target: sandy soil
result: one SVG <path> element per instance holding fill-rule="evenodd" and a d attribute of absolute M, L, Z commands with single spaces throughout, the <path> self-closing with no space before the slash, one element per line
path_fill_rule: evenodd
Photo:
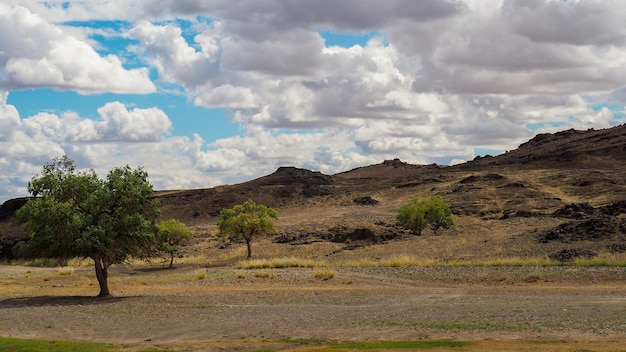
<path fill-rule="evenodd" d="M 319 342 L 330 341 L 448 339 L 475 341 L 552 341 L 602 343 L 617 346 L 626 341 L 626 268 L 542 268 L 540 274 L 534 268 L 337 268 L 335 277 L 329 280 L 315 279 L 312 269 L 241 270 L 229 268 L 180 267 L 174 270 L 117 267 L 111 274 L 110 284 L 114 297 L 103 299 L 94 298 L 97 288 L 90 268 L 76 268 L 70 274 L 59 269 L 0 266 L 0 336 L 46 339 L 83 340 L 130 344 L 137 348 L 159 347 L 195 351 L 218 346 L 222 349 L 243 350 L 257 346 L 274 349 L 297 348 L 296 338 Z"/>

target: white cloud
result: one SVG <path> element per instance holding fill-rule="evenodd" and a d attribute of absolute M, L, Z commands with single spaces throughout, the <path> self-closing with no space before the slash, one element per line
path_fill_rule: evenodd
<path fill-rule="evenodd" d="M 6 104 L 6 99 L 9 93 L 0 91 L 0 142 L 8 140 L 19 125 L 20 121 L 19 114 L 17 110 L 14 106 Z"/>
<path fill-rule="evenodd" d="M 309 30 L 293 29 L 288 32 L 276 33 L 270 38 L 266 38 L 262 41 L 245 39 L 235 36 L 226 37 L 222 41 L 222 66 L 223 70 L 246 71 L 252 71 L 272 75 L 288 76 L 297 75 L 308 75 L 318 66 L 322 50 L 324 46 L 323 40 L 318 33 Z"/>
<path fill-rule="evenodd" d="M 207 33 L 195 37 L 201 43 L 202 50 L 198 51 L 189 45 L 182 36 L 181 29 L 172 25 L 157 26 L 145 21 L 141 21 L 128 32 L 129 36 L 140 41 L 140 45 L 147 53 L 147 59 L 158 71 L 162 79 L 169 82 L 175 82 L 191 88 L 205 84 L 215 73 L 218 69 L 216 56 L 218 48 L 214 38 Z"/>
<path fill-rule="evenodd" d="M 102 120 L 96 121 L 87 119 L 77 122 L 70 127 L 66 138 L 70 141 L 75 142 L 99 142 L 106 141 L 137 142 L 158 141 L 162 135 L 168 132 L 171 128 L 171 122 L 166 114 L 161 110 L 157 108 L 127 110 L 124 104 L 117 102 L 111 102 L 97 110 Z"/>
<path fill-rule="evenodd" d="M 51 87 L 62 90 L 75 90 L 84 94 L 107 92 L 144 94 L 154 92 L 155 88 L 148 75 L 148 70 L 144 68 L 128 70 L 124 68 L 119 58 L 113 55 L 102 57 L 85 41 L 63 32 L 62 28 L 33 13 L 24 7 L 0 4 L 0 32 L 12 35 L 3 35 L 3 39 L 0 43 L 0 85 L 6 89 L 18 89 L 44 87 Z"/>

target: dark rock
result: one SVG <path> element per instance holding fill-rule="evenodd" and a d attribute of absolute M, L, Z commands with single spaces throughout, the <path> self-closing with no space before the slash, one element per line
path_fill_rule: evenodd
<path fill-rule="evenodd" d="M 559 242 L 586 241 L 597 241 L 611 238 L 616 235 L 616 223 L 611 217 L 598 215 L 581 220 L 569 222 L 558 226 L 550 230 L 544 232 L 537 236 L 538 243 Z"/>
<path fill-rule="evenodd" d="M 599 210 L 603 213 L 610 216 L 618 216 L 618 215 L 626 213 L 626 200 L 622 200 L 624 201 L 618 201 L 604 207 L 601 207 Z"/>
<path fill-rule="evenodd" d="M 626 243 L 615 243 L 607 246 L 607 250 L 612 253 L 626 253 Z"/>
<path fill-rule="evenodd" d="M 353 202 L 362 205 L 375 205 L 379 203 L 379 201 L 372 198 L 370 197 L 372 196 L 365 196 L 363 197 L 359 197 L 354 199 Z"/>
<path fill-rule="evenodd" d="M 406 162 L 402 162 L 400 159 L 396 158 L 392 160 L 385 160 L 383 163 L 383 165 L 391 166 L 395 168 L 397 168 L 404 165 L 408 165 L 407 164 Z"/>
<path fill-rule="evenodd" d="M 488 174 L 480 176 L 471 175 L 459 181 L 459 183 L 464 184 L 477 182 L 482 180 L 483 181 L 496 181 L 505 179 L 505 177 L 499 174 L 491 173 L 492 174 Z"/>
<path fill-rule="evenodd" d="M 586 187 L 591 185 L 595 182 L 591 180 L 579 180 L 573 183 L 574 186 L 582 187 Z"/>
<path fill-rule="evenodd" d="M 577 258 L 583 258 L 590 259 L 598 256 L 598 253 L 588 249 L 564 249 L 560 251 L 549 255 L 550 259 L 562 262 L 572 261 Z"/>
<path fill-rule="evenodd" d="M 480 179 L 478 178 L 480 177 L 472 175 L 465 178 L 460 181 L 459 182 L 459 183 L 464 184 L 476 182 Z"/>
<path fill-rule="evenodd" d="M 538 215 L 536 212 L 534 212 L 527 210 L 509 210 L 504 212 L 502 216 L 499 218 L 502 220 L 510 218 L 519 217 L 523 217 L 527 218 L 530 217 L 534 217 Z"/>
<path fill-rule="evenodd" d="M 571 203 L 555 211 L 552 215 L 556 217 L 575 219 L 581 219 L 588 216 L 592 215 L 597 211 L 588 203 Z"/>
<path fill-rule="evenodd" d="M 330 193 L 327 189 L 323 188 L 318 185 L 312 184 L 307 184 L 305 185 L 304 185 L 301 192 L 303 196 L 308 197 L 315 197 L 320 196 L 329 195 Z"/>
<path fill-rule="evenodd" d="M 8 200 L 3 203 L 0 207 L 0 222 L 14 216 L 17 211 L 27 202 L 29 198 L 24 197 L 22 198 L 17 198 Z"/>

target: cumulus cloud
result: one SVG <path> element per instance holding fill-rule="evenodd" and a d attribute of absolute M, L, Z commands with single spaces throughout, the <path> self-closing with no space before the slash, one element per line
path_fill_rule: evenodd
<path fill-rule="evenodd" d="M 113 55 L 102 57 L 86 42 L 64 32 L 61 27 L 50 23 L 40 16 L 21 6 L 11 6 L 0 4 L 0 32 L 12 35 L 4 35 L 0 43 L 0 86 L 6 89 L 18 89 L 44 87 L 50 87 L 62 90 L 75 90 L 84 94 L 106 92 L 143 94 L 156 91 L 149 77 L 148 70 L 144 68 L 128 70 L 124 68 L 119 58 Z"/>
<path fill-rule="evenodd" d="M 12 195 L 25 195 L 25 189 L 29 179 L 40 171 L 43 164 L 58 156 L 66 154 L 80 162 L 79 167 L 94 168 L 106 173 L 111 167 L 122 165 L 121 160 L 134 165 L 145 157 L 153 161 L 154 165 L 161 165 L 159 169 L 164 171 L 168 168 L 160 157 L 161 152 L 169 151 L 170 144 L 176 144 L 177 139 L 168 140 L 171 122 L 166 114 L 158 108 L 141 109 L 137 108 L 130 109 L 118 102 L 111 102 L 98 109 L 101 120 L 84 119 L 74 112 L 66 112 L 60 115 L 42 112 L 35 115 L 21 119 L 17 110 L 14 106 L 6 103 L 7 94 L 3 92 L 0 96 L 0 161 L 3 165 L 0 177 L 0 187 L 3 191 L 2 198 Z"/>
<path fill-rule="evenodd" d="M 393 29 L 393 33 L 401 38 L 397 43 L 400 51 L 419 55 L 424 66 L 414 84 L 415 90 L 467 94 L 557 94 L 590 93 L 615 89 L 626 79 L 623 26 L 615 24 L 624 22 L 623 1 L 571 1 L 565 2 L 538 0 L 534 1 L 502 1 L 499 5 L 465 13 L 437 26 L 435 31 L 418 23 L 413 23 Z M 419 41 L 413 42 L 405 38 L 407 31 L 428 36 L 428 46 Z"/>
<path fill-rule="evenodd" d="M 72 142 L 98 142 L 109 141 L 132 142 L 141 142 L 158 141 L 162 135 L 169 131 L 171 127 L 171 122 L 166 114 L 161 110 L 157 108 L 139 109 L 128 110 L 124 104 L 117 102 L 111 102 L 98 109 L 98 113 L 102 119 L 98 121 L 87 119 L 71 124 L 67 134 L 66 139 Z"/>
<path fill-rule="evenodd" d="M 0 142 L 8 140 L 19 125 L 20 121 L 19 114 L 17 110 L 14 106 L 6 104 L 6 99 L 9 93 L 0 91 Z"/>
<path fill-rule="evenodd" d="M 175 82 L 191 88 L 205 83 L 214 75 L 218 68 L 218 48 L 214 38 L 207 33 L 196 36 L 196 40 L 201 44 L 202 51 L 198 51 L 189 45 L 182 36 L 181 29 L 172 25 L 154 25 L 146 21 L 141 21 L 127 33 L 129 37 L 139 40 L 141 48 L 147 52 L 147 59 L 158 71 L 162 79 L 169 82 Z"/>

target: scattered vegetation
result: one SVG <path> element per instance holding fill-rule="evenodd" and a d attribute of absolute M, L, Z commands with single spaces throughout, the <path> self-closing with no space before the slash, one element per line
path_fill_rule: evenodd
<path fill-rule="evenodd" d="M 562 266 L 596 266 L 619 267 L 626 267 L 626 260 L 623 255 L 607 254 L 599 257 L 590 259 L 580 258 L 572 262 L 566 263 L 550 259 L 534 258 L 506 258 L 491 260 L 458 260 L 452 261 L 428 259 L 419 258 L 415 256 L 407 255 L 399 255 L 377 260 L 369 259 L 346 261 L 336 264 L 342 267 L 359 267 L 363 268 L 372 267 L 397 267 L 401 268 L 412 267 L 539 267 Z"/>
<path fill-rule="evenodd" d="M 251 243 L 254 238 L 264 233 L 270 233 L 275 231 L 275 227 L 272 219 L 278 219 L 278 213 L 273 209 L 261 204 L 257 204 L 250 199 L 242 204 L 237 205 L 230 209 L 224 209 L 220 212 L 217 224 L 221 236 L 234 236 L 234 238 L 241 238 L 245 241 L 247 248 L 247 259 L 252 259 Z"/>
<path fill-rule="evenodd" d="M 440 195 L 435 195 L 424 199 L 414 198 L 407 204 L 398 209 L 397 219 L 400 224 L 416 235 L 421 235 L 422 232 L 430 223 L 435 231 L 442 227 L 446 228 L 455 224 L 451 214 L 450 205 L 444 202 Z"/>

